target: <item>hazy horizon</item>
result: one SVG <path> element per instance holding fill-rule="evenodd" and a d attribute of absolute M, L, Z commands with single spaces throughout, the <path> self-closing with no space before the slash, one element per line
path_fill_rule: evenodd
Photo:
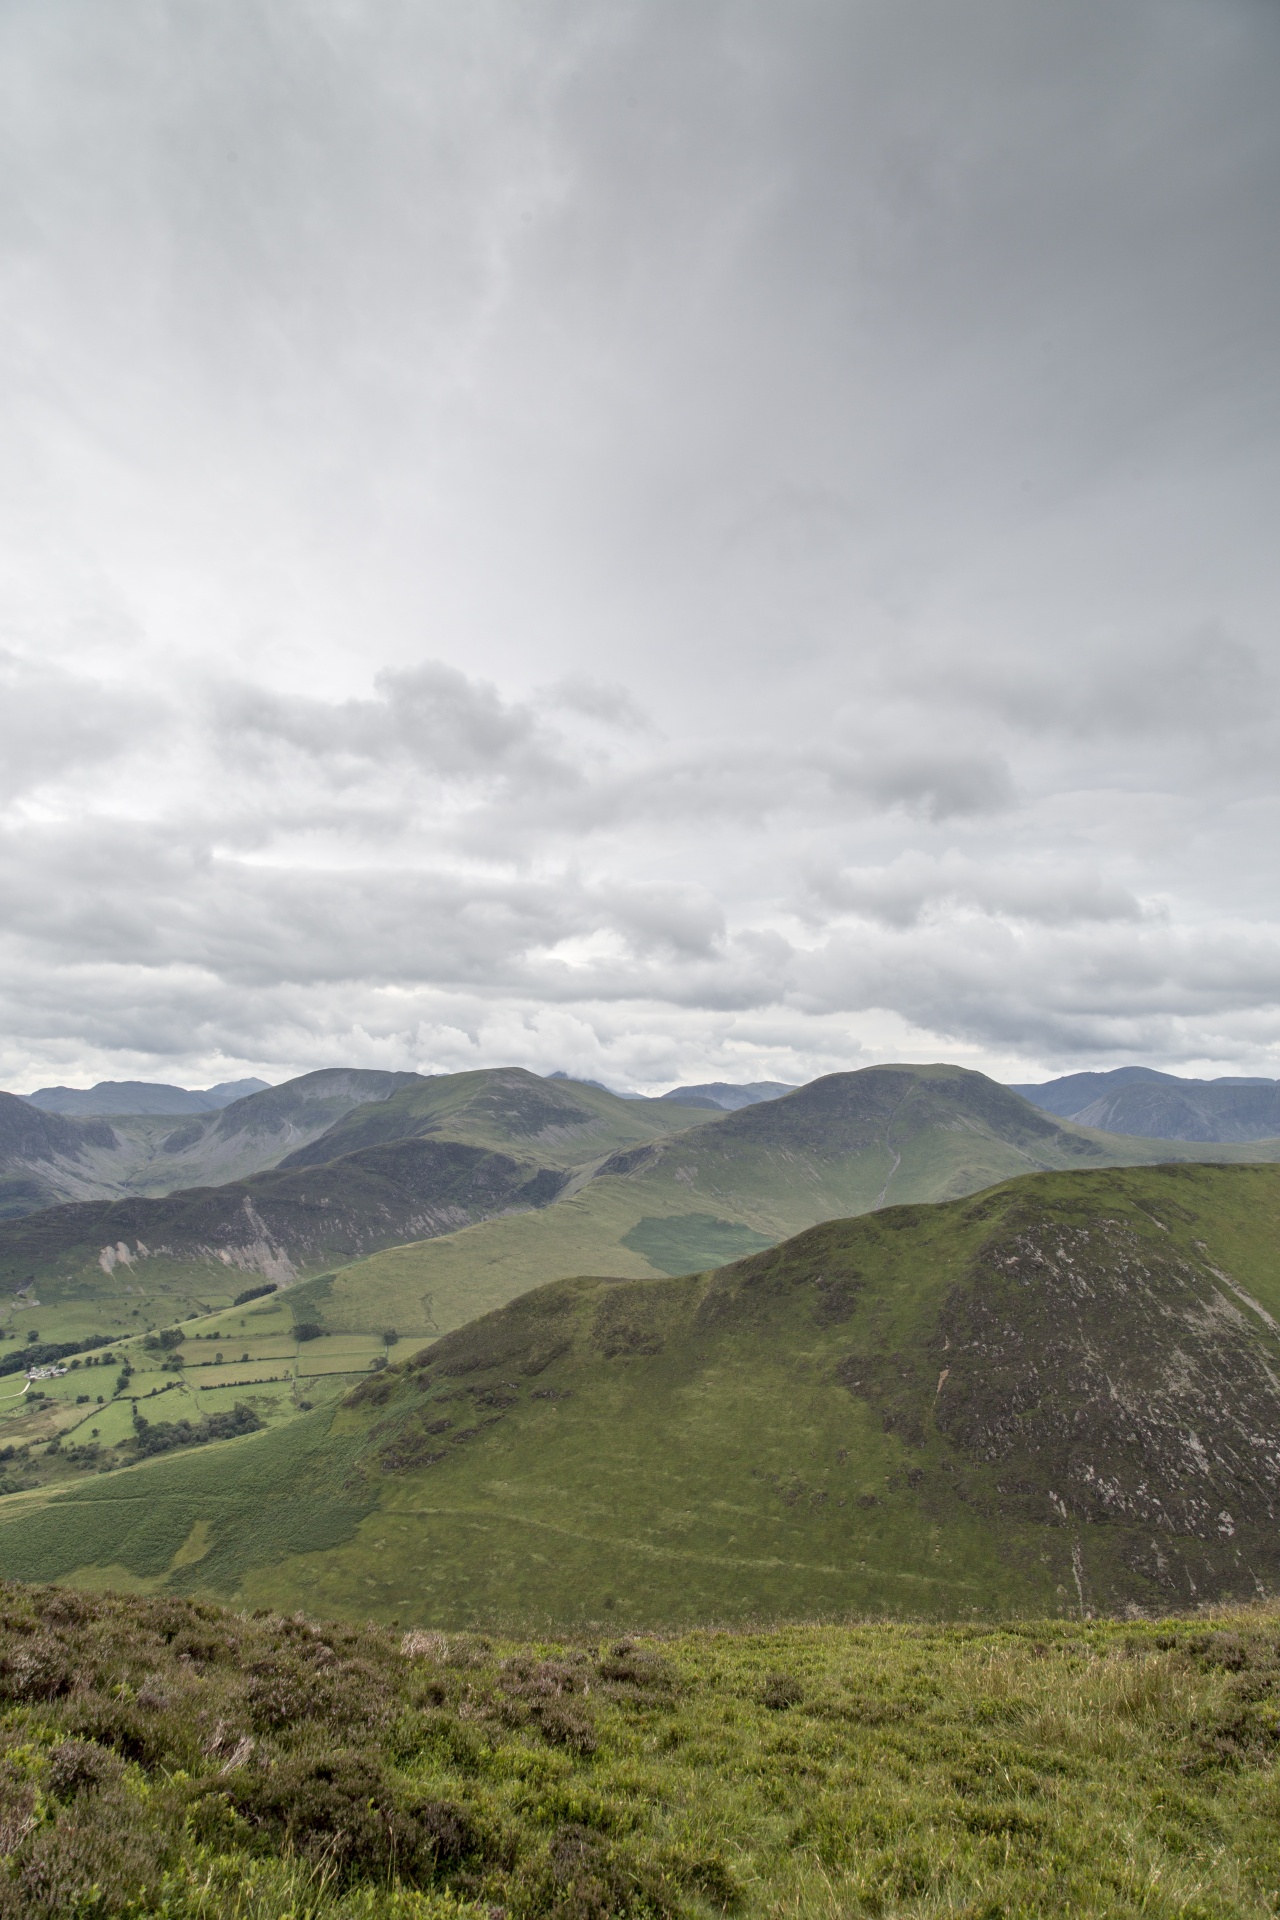
<path fill-rule="evenodd" d="M 6 155 L 0 355 L 0 736 L 3 774 L 0 1086 L 284 1079 L 330 1062 L 431 1072 L 510 1063 L 645 1090 L 709 1081 L 795 1081 L 884 1061 L 949 1060 L 1015 1083 L 1136 1062 L 1192 1077 L 1280 1074 L 1280 912 L 1275 874 L 1280 303 L 1273 215 L 1280 183 L 1280 14 L 1253 1 L 800 0 L 790 8 L 601 0 L 377 10 L 365 0 L 249 0 L 214 12 L 182 0 L 19 0 L 0 17 Z"/>

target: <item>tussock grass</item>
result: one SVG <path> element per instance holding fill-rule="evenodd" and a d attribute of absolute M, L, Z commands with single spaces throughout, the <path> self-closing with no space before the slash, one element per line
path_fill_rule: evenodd
<path fill-rule="evenodd" d="M 11 1587 L 0 1590 L 0 1917 L 165 1916 L 165 1920 L 524 1920 L 525 1916 L 888 1916 L 982 1920 L 1072 1914 L 1194 1920 L 1273 1916 L 1280 1901 L 1280 1610 L 1264 1608 L 1158 1623 L 1031 1622 L 1009 1627 L 875 1625 L 512 1643 L 475 1635 L 339 1625 L 191 1603 Z"/>

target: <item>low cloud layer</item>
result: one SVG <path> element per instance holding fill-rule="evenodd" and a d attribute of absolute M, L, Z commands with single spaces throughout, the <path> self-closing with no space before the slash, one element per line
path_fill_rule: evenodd
<path fill-rule="evenodd" d="M 793 1078 L 882 1058 L 955 1058 L 1011 1078 L 1132 1059 L 1193 1070 L 1280 1073 L 1280 902 L 1273 876 L 1280 713 L 1275 632 L 1279 282 L 1269 236 L 1280 172 L 1277 21 L 1253 4 L 887 6 L 446 8 L 91 8 L 69 0 L 0 22 L 14 163 L 3 239 L 0 478 L 0 1084 L 140 1075 L 195 1081 L 347 1062 L 433 1070 L 512 1061 L 656 1089 L 683 1078 Z"/>

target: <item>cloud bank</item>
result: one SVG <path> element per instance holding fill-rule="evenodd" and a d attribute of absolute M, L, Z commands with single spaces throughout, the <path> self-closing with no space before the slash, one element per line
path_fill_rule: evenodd
<path fill-rule="evenodd" d="M 11 7 L 0 24 L 11 191 L 0 213 L 0 649 L 0 1081 L 286 1073 L 336 1061 L 434 1070 L 511 1061 L 655 1089 L 681 1078 L 794 1078 L 889 1057 L 958 1059 L 1010 1077 L 1131 1059 L 1204 1071 L 1280 1073 L 1280 909 L 1275 872 L 1280 280 L 1270 236 L 1280 172 L 1280 22 L 1256 4 L 874 4 L 419 7 L 53 3 Z"/>

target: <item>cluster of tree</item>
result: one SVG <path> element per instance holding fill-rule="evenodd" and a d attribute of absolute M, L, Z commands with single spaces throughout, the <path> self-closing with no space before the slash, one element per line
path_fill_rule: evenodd
<path fill-rule="evenodd" d="M 26 1345 L 0 1357 L 0 1375 L 23 1371 L 31 1367 L 54 1364 L 72 1355 L 109 1345 L 112 1336 L 95 1335 L 68 1342 L 50 1342 L 28 1341 Z"/>
<path fill-rule="evenodd" d="M 185 1419 L 170 1423 L 152 1424 L 135 1408 L 133 1446 L 138 1459 L 178 1448 L 202 1444 L 260 1430 L 265 1424 L 252 1409 L 241 1402 L 228 1412 L 214 1413 L 195 1423 Z"/>

